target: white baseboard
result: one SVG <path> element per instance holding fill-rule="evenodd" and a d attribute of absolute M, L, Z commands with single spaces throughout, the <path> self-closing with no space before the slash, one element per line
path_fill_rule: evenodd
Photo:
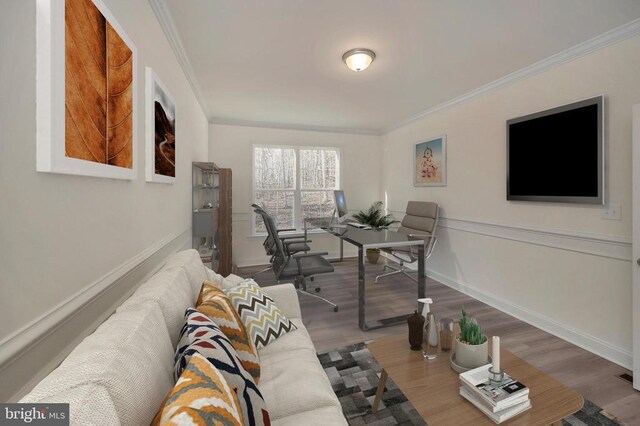
<path fill-rule="evenodd" d="M 159 269 L 171 253 L 190 247 L 191 229 L 169 235 L 130 259 L 76 293 L 1 341 L 0 364 L 0 401 L 17 401 L 30 390 L 62 361 L 81 340 L 95 330 L 138 286 Z"/>
<path fill-rule="evenodd" d="M 632 369 L 632 353 L 625 349 L 614 345 L 549 318 L 497 296 L 488 293 L 468 284 L 462 284 L 449 277 L 429 269 L 428 276 L 450 287 L 485 303 L 518 319 L 534 326 L 608 360 L 628 369 Z"/>

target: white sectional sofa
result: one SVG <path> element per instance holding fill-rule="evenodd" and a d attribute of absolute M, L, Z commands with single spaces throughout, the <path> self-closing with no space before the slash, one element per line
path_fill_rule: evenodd
<path fill-rule="evenodd" d="M 203 281 L 215 277 L 215 273 L 205 268 L 195 250 L 188 250 L 173 255 L 161 270 L 138 288 L 135 293 L 118 308 L 116 312 L 78 345 L 62 363 L 33 389 L 21 402 L 69 402 L 71 423 L 80 425 L 149 425 L 163 399 L 173 386 L 173 362 L 174 352 L 186 308 L 194 304 Z M 286 334 L 259 351 L 261 370 L 260 389 L 264 397 L 273 425 L 347 425 L 340 404 L 316 356 L 315 348 L 303 323 L 296 291 L 291 283 L 263 288 L 299 329 Z M 222 284 L 229 286 L 242 278 L 230 276 Z"/>

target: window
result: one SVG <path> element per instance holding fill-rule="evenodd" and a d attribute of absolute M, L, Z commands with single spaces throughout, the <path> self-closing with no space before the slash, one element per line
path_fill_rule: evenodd
<path fill-rule="evenodd" d="M 338 148 L 294 147 L 286 146 L 269 146 L 255 145 L 253 151 L 253 200 L 273 216 L 279 229 L 303 229 L 303 217 L 321 217 L 332 215 L 334 206 L 333 190 L 339 189 L 340 152 Z M 253 213 L 253 233 L 262 233 L 266 232 L 262 217 Z"/>

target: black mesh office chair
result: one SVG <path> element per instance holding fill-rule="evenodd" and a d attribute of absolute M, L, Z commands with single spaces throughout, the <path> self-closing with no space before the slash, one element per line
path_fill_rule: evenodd
<path fill-rule="evenodd" d="M 294 231 L 296 229 L 279 229 L 277 232 L 278 238 L 285 243 L 285 248 L 289 254 L 294 254 L 300 252 L 306 252 L 310 251 L 310 247 L 307 245 L 307 241 L 305 239 L 298 236 L 284 236 L 280 235 L 281 232 Z M 267 255 L 272 257 L 275 252 L 275 244 L 274 239 L 269 233 L 263 242 L 263 246 Z M 260 206 L 255 203 L 251 205 L 254 209 L 254 212 L 260 215 L 264 219 L 263 214 L 267 214 L 265 210 Z M 271 270 L 271 265 L 253 274 L 252 279 L 259 274 Z M 272 264 L 270 259 L 268 264 Z"/>
<path fill-rule="evenodd" d="M 288 245 L 278 237 L 277 229 L 274 219 L 267 212 L 257 210 L 256 213 L 261 214 L 265 223 L 268 233 L 273 239 L 275 248 L 271 261 L 271 267 L 279 283 L 283 279 L 293 279 L 296 288 L 298 292 L 321 300 L 334 307 L 334 312 L 338 312 L 338 306 L 332 302 L 316 294 L 311 293 L 307 291 L 306 282 L 306 277 L 311 277 L 315 275 L 326 273 L 333 272 L 334 268 L 323 256 L 329 254 L 326 252 L 318 252 L 314 253 L 308 252 L 291 254 L 286 247 Z"/>

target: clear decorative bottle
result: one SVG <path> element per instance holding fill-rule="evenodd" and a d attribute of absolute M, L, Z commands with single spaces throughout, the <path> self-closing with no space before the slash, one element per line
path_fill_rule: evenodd
<path fill-rule="evenodd" d="M 430 312 L 427 315 L 425 325 L 425 348 L 423 352 L 423 356 L 428 359 L 436 359 L 438 352 L 439 340 L 437 322 L 434 314 Z"/>

